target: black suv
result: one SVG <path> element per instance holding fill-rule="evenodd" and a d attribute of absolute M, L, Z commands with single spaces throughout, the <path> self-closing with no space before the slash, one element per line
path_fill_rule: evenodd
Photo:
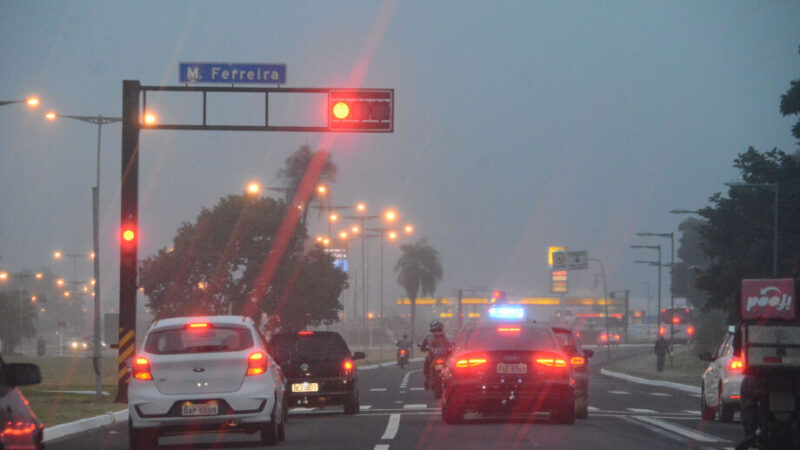
<path fill-rule="evenodd" d="M 359 409 L 359 398 L 357 386 L 358 376 L 354 361 L 366 358 L 363 352 L 351 353 L 343 338 L 337 332 L 321 331 L 301 331 L 296 333 L 278 333 L 270 338 L 270 346 L 275 354 L 275 359 L 281 367 L 287 379 L 287 388 L 290 406 L 312 406 L 343 405 L 345 414 L 356 414 Z"/>
<path fill-rule="evenodd" d="M 43 427 L 29 406 L 27 400 L 14 386 L 36 384 L 42 381 L 39 367 L 33 364 L 5 364 L 0 356 L 0 449 L 7 448 L 23 448 L 40 449 L 44 448 L 42 443 Z"/>

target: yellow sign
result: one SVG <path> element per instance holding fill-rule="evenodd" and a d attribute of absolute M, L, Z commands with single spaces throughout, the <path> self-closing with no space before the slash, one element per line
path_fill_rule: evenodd
<path fill-rule="evenodd" d="M 553 253 L 560 252 L 566 252 L 566 247 L 560 246 L 550 246 L 548 249 L 548 265 L 552 270 L 553 266 Z"/>

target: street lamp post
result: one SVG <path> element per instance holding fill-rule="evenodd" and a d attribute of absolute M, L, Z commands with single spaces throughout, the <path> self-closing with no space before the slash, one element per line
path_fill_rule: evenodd
<path fill-rule="evenodd" d="M 46 113 L 46 118 L 51 121 L 62 117 L 81 121 L 97 125 L 96 172 L 96 183 L 92 190 L 93 222 L 93 271 L 95 282 L 94 309 L 93 314 L 94 342 L 93 363 L 96 376 L 96 394 L 99 399 L 102 395 L 101 352 L 100 336 L 101 332 L 100 320 L 101 308 L 100 279 L 99 224 L 99 202 L 101 134 L 103 125 L 122 121 L 122 117 L 107 117 L 100 114 L 96 116 L 70 115 L 64 115 L 53 112 Z"/>
<path fill-rule="evenodd" d="M 602 262 L 598 259 L 592 258 L 588 258 L 588 261 L 592 261 L 597 262 L 600 266 L 603 279 L 603 293 L 605 312 L 605 324 L 607 340 L 607 359 L 611 360 L 610 359 L 610 351 L 611 343 L 609 323 L 608 298 L 608 294 L 606 282 L 606 276 L 604 266 Z"/>
<path fill-rule="evenodd" d="M 658 261 L 656 263 L 658 266 L 658 272 L 657 295 L 658 302 L 657 311 L 657 331 L 660 332 L 661 318 L 661 293 L 662 289 L 661 284 L 661 269 L 662 265 L 661 254 L 661 244 L 657 245 L 632 245 L 628 247 L 633 248 L 644 248 L 657 250 L 658 257 Z M 654 262 L 649 261 L 633 261 L 639 263 L 645 263 L 650 264 Z"/>
<path fill-rule="evenodd" d="M 643 281 L 645 282 L 640 282 L 636 284 L 642 285 L 646 285 L 647 293 L 647 313 L 649 316 L 651 312 L 650 309 L 651 304 L 650 299 L 650 282 L 648 281 Z"/>
<path fill-rule="evenodd" d="M 350 216 L 344 216 L 344 218 L 358 221 L 360 225 L 358 236 L 361 240 L 362 260 L 362 290 L 363 324 L 366 329 L 367 323 L 367 306 L 366 283 L 366 245 L 365 241 L 366 237 L 364 232 L 366 221 L 376 219 L 380 217 L 379 215 L 372 215 L 360 214 L 362 215 Z M 363 202 L 356 205 L 356 211 L 360 213 L 366 212 L 366 206 Z"/>
<path fill-rule="evenodd" d="M 774 202 L 773 225 L 773 262 L 772 267 L 773 279 L 778 277 L 778 216 L 779 208 L 779 183 L 755 183 L 733 182 L 731 183 L 724 183 L 730 187 L 741 187 L 764 188 L 771 188 L 774 192 Z"/>
<path fill-rule="evenodd" d="M 674 314 L 674 232 L 664 233 L 660 233 L 642 232 L 637 234 L 638 236 L 645 237 L 656 237 L 669 238 L 670 240 L 671 255 L 670 264 L 670 310 L 673 311 L 670 315 L 670 346 L 672 346 L 674 335 L 674 322 L 672 319 L 672 314 Z M 670 358 L 671 367 L 672 365 L 672 358 Z"/>
<path fill-rule="evenodd" d="M 18 100 L 12 100 L 0 101 L 0 106 L 3 106 L 11 104 L 21 103 L 25 103 L 32 108 L 36 108 L 40 103 L 39 97 L 30 97 L 26 99 Z"/>

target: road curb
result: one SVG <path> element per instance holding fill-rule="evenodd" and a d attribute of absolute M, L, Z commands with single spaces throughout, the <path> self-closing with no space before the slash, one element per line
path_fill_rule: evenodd
<path fill-rule="evenodd" d="M 601 368 L 600 373 L 603 375 L 624 380 L 627 381 L 647 385 L 663 387 L 677 390 L 693 394 L 698 394 L 702 393 L 700 387 L 673 382 L 636 377 L 631 375 L 610 371 L 604 368 Z"/>
<path fill-rule="evenodd" d="M 104 414 L 58 425 L 47 427 L 43 430 L 43 442 L 52 441 L 64 437 L 90 430 L 112 425 L 120 422 L 127 421 L 128 417 L 128 409 Z"/>

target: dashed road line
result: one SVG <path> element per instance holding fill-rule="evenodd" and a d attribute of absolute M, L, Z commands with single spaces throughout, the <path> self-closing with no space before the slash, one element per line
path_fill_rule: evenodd
<path fill-rule="evenodd" d="M 652 392 L 648 394 L 652 396 L 669 397 L 673 395 L 669 393 L 656 392 Z"/>
<path fill-rule="evenodd" d="M 656 418 L 644 416 L 632 416 L 633 419 L 659 427 L 670 432 L 698 442 L 709 443 L 724 442 L 728 442 L 727 440 L 708 434 L 704 433 L 682 426 L 670 423 Z"/>
<path fill-rule="evenodd" d="M 620 416 L 621 419 L 627 422 L 640 426 L 669 439 L 675 441 L 682 443 L 686 443 L 687 439 L 678 435 L 674 434 L 655 426 L 636 420 L 629 416 Z"/>
<path fill-rule="evenodd" d="M 600 410 L 599 408 L 592 406 L 588 406 L 588 411 L 591 412 L 599 412 Z"/>
<path fill-rule="evenodd" d="M 372 405 L 360 405 L 359 408 L 360 411 L 366 411 L 371 409 L 372 407 Z"/>
<path fill-rule="evenodd" d="M 607 392 L 611 394 L 622 395 L 630 395 L 630 392 L 624 391 L 609 391 Z"/>
<path fill-rule="evenodd" d="M 405 409 L 427 409 L 429 405 L 425 404 L 406 404 L 402 407 Z"/>
<path fill-rule="evenodd" d="M 424 391 L 424 388 L 422 387 L 413 387 L 411 388 L 410 389 L 410 390 L 415 391 Z"/>
<path fill-rule="evenodd" d="M 378 444 L 372 449 L 375 450 L 387 450 L 391 447 L 387 444 Z"/>
<path fill-rule="evenodd" d="M 684 410 L 681 412 L 688 414 L 696 415 L 700 415 L 701 413 L 701 411 L 697 410 Z"/>
<path fill-rule="evenodd" d="M 383 392 L 387 391 L 387 388 L 369 388 L 370 392 Z"/>
<path fill-rule="evenodd" d="M 394 439 L 398 431 L 399 427 L 400 420 L 401 414 L 395 413 L 390 415 L 385 431 L 381 439 L 384 440 L 389 440 Z"/>
<path fill-rule="evenodd" d="M 419 372 L 422 370 L 420 369 L 416 370 L 413 370 L 406 372 L 400 384 L 399 389 L 407 389 L 408 385 L 409 379 L 412 373 Z"/>
<path fill-rule="evenodd" d="M 658 412 L 650 409 L 636 408 L 625 408 L 628 410 L 635 413 L 639 413 L 654 414 Z"/>

